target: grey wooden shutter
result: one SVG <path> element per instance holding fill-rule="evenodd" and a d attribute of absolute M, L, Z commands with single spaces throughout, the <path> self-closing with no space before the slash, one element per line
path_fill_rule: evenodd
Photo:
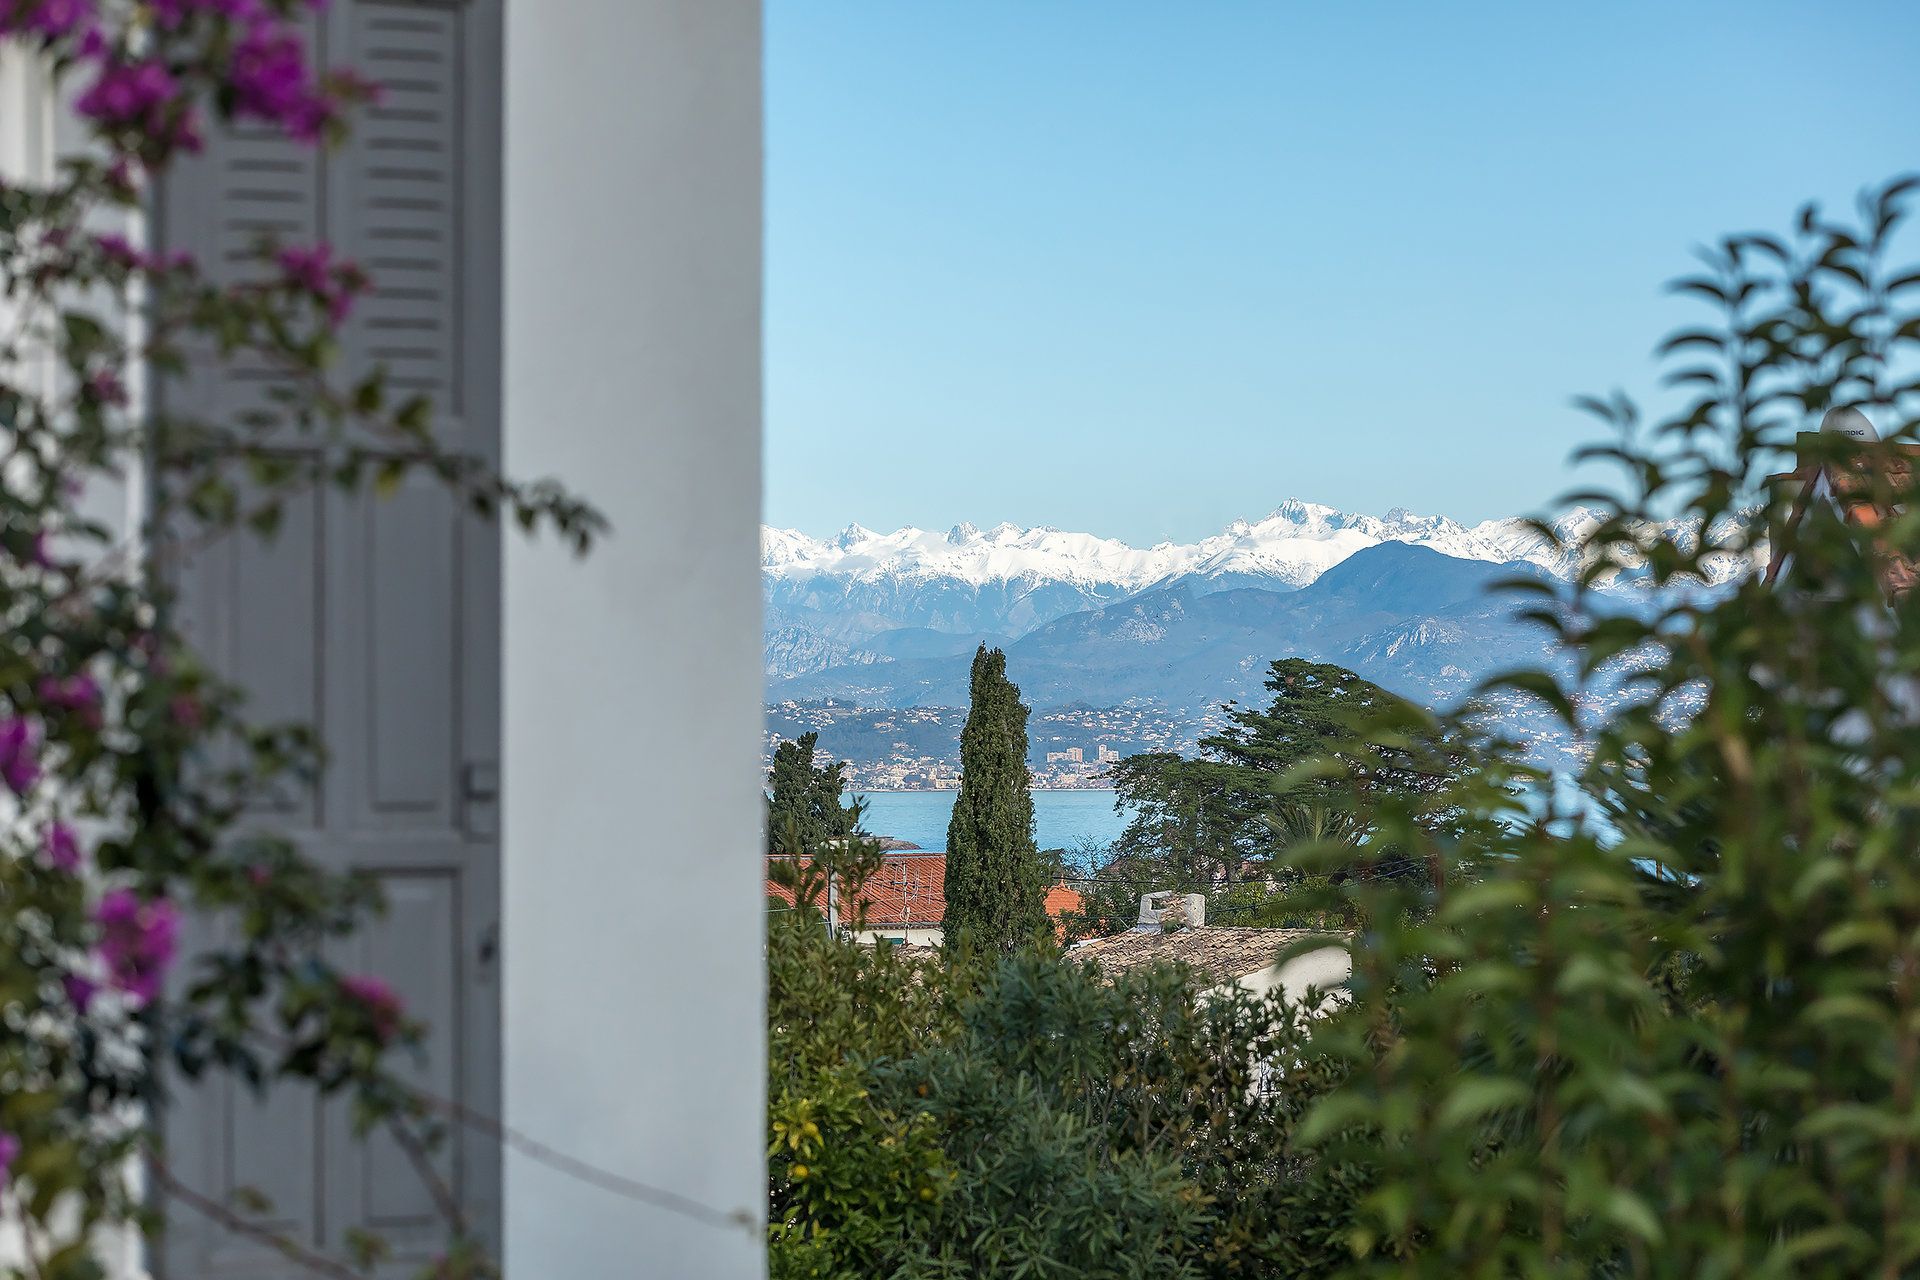
<path fill-rule="evenodd" d="M 333 957 L 346 968 L 384 976 L 431 1027 L 424 1061 L 404 1068 L 421 1088 L 487 1116 L 499 1113 L 499 1003 L 493 963 L 499 906 L 497 815 L 499 608 L 497 529 L 464 515 L 436 484 L 422 478 L 384 500 L 319 492 L 291 506 L 274 543 L 238 535 L 207 551 L 181 574 L 181 617 L 210 658 L 251 690 L 257 715 L 316 724 L 333 763 L 314 793 L 277 796 L 257 818 L 295 832 L 316 858 L 380 875 L 390 913 Z M 395 393 L 431 395 L 442 439 L 496 460 L 499 454 L 499 0 L 340 0 L 313 23 L 321 63 L 352 66 L 385 85 L 383 103 L 361 113 L 351 144 L 322 154 L 244 127 L 225 132 L 161 194 L 158 237 L 237 277 L 258 234 L 301 243 L 327 238 L 376 278 L 344 338 L 348 374 L 385 364 Z M 379 1232 L 398 1248 L 394 1274 L 407 1274 L 445 1238 L 431 1192 L 388 1136 L 355 1141 L 345 1107 L 287 1087 L 260 1101 L 234 1083 L 180 1089 L 164 1121 L 173 1174 L 218 1201 L 252 1188 L 272 1202 L 258 1220 L 302 1245 L 339 1257 L 352 1229 Z M 305 1275 L 272 1251 L 174 1207 L 157 1269 L 174 1280 Z M 485 1136 L 459 1128 L 434 1164 L 481 1232 L 498 1239 L 499 1153 Z M 236 412 L 264 398 L 269 369 L 201 370 L 171 392 L 181 407 Z"/>

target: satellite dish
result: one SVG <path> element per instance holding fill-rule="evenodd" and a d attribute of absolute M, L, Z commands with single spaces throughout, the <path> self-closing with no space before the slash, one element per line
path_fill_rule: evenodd
<path fill-rule="evenodd" d="M 1831 432 L 1857 442 L 1870 442 L 1879 440 L 1878 432 L 1865 414 L 1858 409 L 1850 407 L 1838 407 L 1828 411 L 1822 419 L 1820 431 Z"/>

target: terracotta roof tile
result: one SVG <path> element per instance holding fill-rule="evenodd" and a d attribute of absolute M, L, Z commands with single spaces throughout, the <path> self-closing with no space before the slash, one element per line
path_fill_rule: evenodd
<path fill-rule="evenodd" d="M 945 913 L 944 886 L 946 854 L 917 852 L 886 854 L 880 867 L 864 886 L 858 900 L 865 906 L 865 923 L 872 928 L 939 928 Z M 767 895 L 791 906 L 794 893 L 769 875 L 766 881 Z M 840 915 L 851 923 L 857 915 L 851 904 L 841 903 Z"/>
<path fill-rule="evenodd" d="M 945 912 L 944 885 L 946 854 L 920 851 L 887 852 L 878 870 L 867 882 L 858 898 L 864 906 L 867 927 L 881 929 L 940 928 Z M 1049 889 L 1044 903 L 1049 918 L 1081 908 L 1081 894 L 1061 884 Z M 793 905 L 793 891 L 769 875 L 766 879 L 766 894 L 785 904 Z M 840 904 L 841 917 L 851 922 L 856 916 L 849 903 Z"/>
<path fill-rule="evenodd" d="M 1897 513 L 1899 505 L 1914 489 L 1914 458 L 1920 454 L 1920 444 L 1901 442 L 1879 442 L 1851 465 L 1835 465 L 1815 460 L 1803 461 L 1794 471 L 1771 477 L 1775 482 L 1799 486 L 1782 527 L 1772 531 L 1770 561 L 1763 579 L 1770 584 L 1777 581 L 1793 548 L 1795 534 L 1808 509 L 1823 472 L 1836 506 L 1847 521 L 1864 528 L 1876 528 Z M 1908 594 L 1916 580 L 1916 567 L 1905 557 L 1884 547 L 1883 577 L 1889 597 L 1896 600 Z M 1811 450 L 1805 436 L 1797 444 L 1803 454 Z"/>

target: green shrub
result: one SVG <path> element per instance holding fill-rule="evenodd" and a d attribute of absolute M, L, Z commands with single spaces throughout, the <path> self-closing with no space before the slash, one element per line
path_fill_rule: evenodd
<path fill-rule="evenodd" d="M 1302 1016 L 1273 999 L 1236 990 L 1201 998 L 1189 973 L 1168 968 L 1134 972 L 1109 983 L 1091 969 L 1045 949 L 986 959 L 929 956 L 828 938 L 818 919 L 778 917 L 770 939 L 771 1070 L 769 1124 L 774 1276 L 976 1276 L 1197 1277 L 1302 1273 L 1343 1257 L 1357 1173 L 1291 1147 L 1293 1128 L 1332 1079 L 1330 1064 L 1304 1061 Z"/>
<path fill-rule="evenodd" d="M 946 970 L 892 946 L 868 947 L 828 935 L 820 916 L 803 908 L 769 916 L 769 1148 L 771 1260 L 774 1277 L 869 1275 L 918 1231 L 948 1178 L 928 1125 L 873 1094 L 873 1068 L 943 1037 L 954 1022 Z"/>
<path fill-rule="evenodd" d="M 1555 718 L 1586 755 L 1545 813 L 1524 808 L 1510 790 L 1547 784 L 1512 744 L 1483 737 L 1461 804 L 1505 823 L 1458 844 L 1429 838 L 1405 815 L 1383 815 L 1376 828 L 1430 858 L 1438 884 L 1398 881 L 1355 887 L 1371 926 L 1352 981 L 1353 1006 L 1312 1042 L 1348 1074 L 1310 1113 L 1302 1137 L 1331 1159 L 1366 1165 L 1377 1180 L 1359 1202 L 1354 1275 L 1909 1276 L 1920 1270 L 1920 811 L 1920 603 L 1902 590 L 1920 547 L 1906 444 L 1914 439 L 1912 361 L 1920 320 L 1909 308 L 1920 274 L 1885 262 L 1908 182 L 1864 199 L 1859 226 L 1835 225 L 1808 208 L 1791 239 L 1734 236 L 1709 255 L 1710 270 L 1678 287 L 1721 308 L 1720 322 L 1669 341 L 1682 408 L 1649 429 L 1625 401 L 1590 402 L 1619 432 L 1604 454 L 1626 465 L 1629 483 L 1581 551 L 1589 565 L 1570 601 L 1541 600 L 1540 619 L 1558 632 L 1564 665 L 1499 682 Z M 1894 445 L 1826 434 L 1799 441 L 1803 456 L 1834 465 L 1870 520 L 1843 521 L 1818 503 L 1792 534 L 1793 568 L 1779 583 L 1749 573 L 1712 592 L 1696 584 L 1786 534 L 1795 487 L 1770 483 L 1794 438 L 1832 405 L 1865 405 Z M 1623 569 L 1666 590 L 1624 610 L 1598 587 Z M 1581 706 L 1626 690 L 1635 699 L 1597 722 Z M 1656 522 L 1678 512 L 1702 535 L 1668 539 Z M 1484 875 L 1464 885 L 1446 872 L 1469 861 Z"/>
<path fill-rule="evenodd" d="M 924 963 L 903 995 L 870 989 L 896 960 L 820 940 L 808 964 L 838 970 L 850 996 L 808 986 L 863 1057 L 816 1075 L 817 1106 L 888 1150 L 871 1175 L 938 1188 L 903 1211 L 878 1188 L 834 1221 L 865 1252 L 822 1250 L 819 1274 L 922 1276 L 1908 1276 L 1920 1271 L 1920 600 L 1909 592 L 1920 557 L 1920 512 L 1911 503 L 1920 315 L 1906 308 L 1920 277 L 1885 261 L 1911 181 L 1864 198 L 1857 227 L 1804 210 L 1793 238 L 1731 237 L 1681 289 L 1721 306 L 1721 322 L 1670 340 L 1681 410 L 1648 429 L 1624 400 L 1588 402 L 1619 434 L 1604 450 L 1630 478 L 1574 553 L 1585 566 L 1571 593 L 1526 581 L 1560 649 L 1548 668 L 1505 676 L 1485 692 L 1557 719 L 1581 763 L 1556 780 L 1469 705 L 1447 718 L 1389 705 L 1332 760 L 1305 760 L 1276 776 L 1275 789 L 1346 787 L 1357 838 L 1294 846 L 1299 880 L 1275 894 L 1240 887 L 1216 900 L 1216 920 L 1350 919 L 1359 939 L 1346 1003 L 1310 1027 L 1280 1004 L 1241 995 L 1195 1000 L 1185 975 L 1155 971 L 1107 983 L 1051 955 L 1015 955 L 990 968 Z M 1773 483 L 1788 445 L 1835 472 L 1860 518 L 1842 519 L 1819 503 L 1793 526 L 1794 486 Z M 1794 436 L 1833 404 L 1867 406 L 1890 442 Z M 1783 581 L 1720 572 L 1789 537 L 1794 563 Z M 1448 778 L 1444 788 L 1389 794 L 1365 784 L 1385 766 Z M 1622 574 L 1659 590 L 1634 598 L 1607 584 Z M 1252 1088 L 1258 1063 L 1281 1073 L 1270 1095 Z"/>

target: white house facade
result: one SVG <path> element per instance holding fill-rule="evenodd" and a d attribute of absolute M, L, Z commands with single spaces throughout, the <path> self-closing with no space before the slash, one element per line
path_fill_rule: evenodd
<path fill-rule="evenodd" d="M 760 748 L 761 144 L 760 9 L 753 0 L 337 0 L 312 20 L 319 55 L 389 84 L 344 150 L 324 154 L 225 133 L 159 191 L 139 235 L 218 265 L 229 247 L 262 231 L 333 241 L 381 284 L 347 334 L 346 362 L 389 367 L 396 387 L 430 394 L 462 445 L 501 459 L 508 474 L 556 477 L 606 514 L 612 531 L 588 559 L 465 518 L 426 485 L 381 502 L 323 495 L 293 512 L 273 548 L 216 547 L 182 578 L 184 614 L 204 648 L 274 714 L 317 723 L 336 763 L 317 794 L 290 797 L 278 819 L 325 859 L 379 873 L 393 909 L 353 947 L 355 964 L 386 975 L 433 1026 L 418 1082 L 506 1131 L 467 1124 L 439 1169 L 514 1277 L 762 1276 L 764 991 Z M 355 1142 L 340 1110 L 307 1097 L 184 1090 L 164 1117 L 172 1169 L 216 1199 L 246 1185 L 274 1201 L 264 1225 L 336 1257 L 351 1227 L 378 1229 L 415 1265 L 432 1243 L 431 1206 L 397 1150 Z M 164 1249 L 111 1258 L 117 1275 L 274 1280 L 302 1269 L 202 1219 L 175 1218 Z M 78 133 L 20 52 L 0 47 L 0 174 L 41 175 Z M 240 408 L 262 388 L 243 371 L 159 390 L 216 411 Z M 137 487 L 98 499 L 124 511 Z"/>
<path fill-rule="evenodd" d="M 1287 1004 L 1302 1004 L 1310 992 L 1336 1000 L 1352 974 L 1351 939 L 1316 930 L 1206 925 L 1204 895 L 1160 892 L 1142 895 L 1136 927 L 1126 932 L 1076 943 L 1066 951 L 1068 959 L 1092 963 L 1109 976 L 1143 965 L 1179 964 L 1191 971 L 1203 993 L 1242 990 L 1261 997 L 1276 991 Z"/>

